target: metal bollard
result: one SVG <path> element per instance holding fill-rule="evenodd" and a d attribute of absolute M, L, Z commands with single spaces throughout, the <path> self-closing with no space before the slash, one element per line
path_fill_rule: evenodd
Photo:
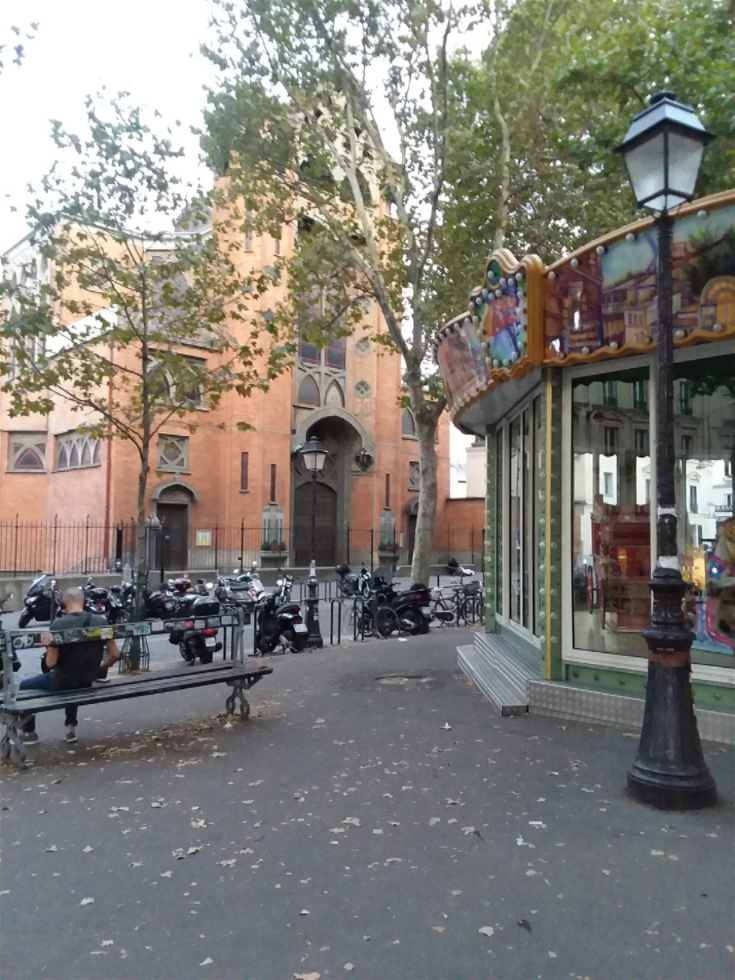
<path fill-rule="evenodd" d="M 319 584 L 316 577 L 316 561 L 312 559 L 310 566 L 310 572 L 307 587 L 307 619 L 306 623 L 308 631 L 307 646 L 319 648 L 323 648 L 323 640 L 320 629 L 319 610 Z"/>

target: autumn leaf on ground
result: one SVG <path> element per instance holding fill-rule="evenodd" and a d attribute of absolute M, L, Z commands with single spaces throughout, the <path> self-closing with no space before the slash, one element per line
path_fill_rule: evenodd
<path fill-rule="evenodd" d="M 294 974 L 294 980 L 320 980 L 321 974 L 317 972 L 312 972 L 310 973 L 306 973 Z"/>
<path fill-rule="evenodd" d="M 494 934 L 494 928 L 487 926 L 478 929 L 478 932 L 483 935 L 491 938 Z"/>
<path fill-rule="evenodd" d="M 95 902 L 95 899 L 91 897 L 86 897 L 81 900 L 80 905 L 81 906 L 85 906 L 91 904 Z"/>

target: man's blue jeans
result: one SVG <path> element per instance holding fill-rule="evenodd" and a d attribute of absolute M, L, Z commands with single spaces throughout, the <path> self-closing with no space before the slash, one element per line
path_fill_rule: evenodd
<path fill-rule="evenodd" d="M 23 680 L 19 683 L 19 690 L 37 690 L 49 693 L 55 693 L 65 689 L 58 685 L 53 669 L 47 673 L 42 673 Z M 66 717 L 65 725 L 70 726 L 77 726 L 78 705 L 66 705 L 65 711 Z M 23 732 L 35 732 L 35 715 L 29 715 L 24 720 L 22 726 Z"/>

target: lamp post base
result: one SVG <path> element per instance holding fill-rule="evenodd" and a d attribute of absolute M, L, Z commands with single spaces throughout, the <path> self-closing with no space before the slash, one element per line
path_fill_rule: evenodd
<path fill-rule="evenodd" d="M 685 810 L 711 807 L 717 803 L 716 785 L 704 761 L 692 699 L 689 666 L 668 666 L 649 662 L 645 714 L 637 757 L 627 776 L 628 793 L 636 801 L 665 810 Z"/>
<path fill-rule="evenodd" d="M 693 703 L 690 674 L 691 668 L 690 647 L 694 636 L 683 621 L 682 600 L 686 587 L 678 569 L 656 567 L 650 583 L 653 599 L 652 625 L 642 633 L 650 649 L 644 715 L 637 757 L 627 776 L 628 793 L 636 801 L 666 810 L 687 810 L 714 806 L 717 801 L 716 785 L 704 761 Z"/>
<path fill-rule="evenodd" d="M 323 648 L 323 640 L 320 629 L 319 610 L 319 599 L 318 582 L 316 576 L 316 571 L 315 562 L 313 559 L 310 566 L 310 574 L 307 585 L 307 595 L 306 604 L 307 608 L 306 623 L 308 633 L 307 642 L 307 646 L 311 648 Z"/>

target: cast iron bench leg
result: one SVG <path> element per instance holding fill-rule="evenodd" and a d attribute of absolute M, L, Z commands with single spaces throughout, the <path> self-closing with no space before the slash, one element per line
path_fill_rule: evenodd
<path fill-rule="evenodd" d="M 226 710 L 228 715 L 234 714 L 236 705 L 236 700 L 240 701 L 240 715 L 242 719 L 247 719 L 250 714 L 250 705 L 244 694 L 246 689 L 244 679 L 240 678 L 233 681 L 228 681 L 227 684 L 232 687 L 232 693 L 226 698 Z"/>
<path fill-rule="evenodd" d="M 11 764 L 22 769 L 27 767 L 25 747 L 20 737 L 21 719 L 17 716 L 13 715 L 2 719 L 5 729 L 4 733 L 0 742 L 0 755 L 3 761 L 9 760 Z"/>

